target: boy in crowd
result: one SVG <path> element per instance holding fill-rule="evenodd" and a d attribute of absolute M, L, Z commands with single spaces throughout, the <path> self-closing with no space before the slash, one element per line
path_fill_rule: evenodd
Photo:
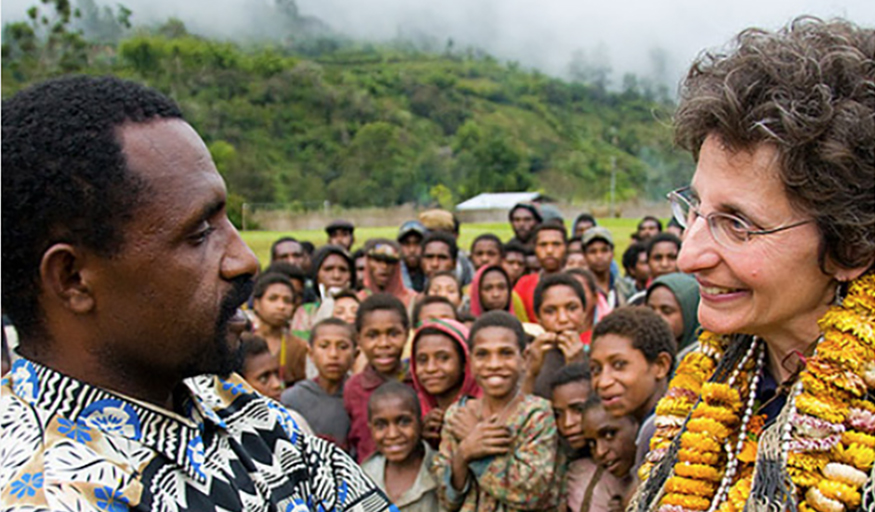
<path fill-rule="evenodd" d="M 567 274 L 561 273 L 545 277 L 538 285 L 535 291 L 535 305 L 539 322 L 545 332 L 537 336 L 526 349 L 527 367 L 523 387 L 524 391 L 546 398 L 550 396 L 550 381 L 557 371 L 567 364 L 583 362 L 586 346 L 580 336 L 591 328 L 587 323 L 585 291 L 577 279 Z"/>
<path fill-rule="evenodd" d="M 495 235 L 491 233 L 486 233 L 480 235 L 473 240 L 471 247 L 471 260 L 474 267 L 475 271 L 486 265 L 497 265 L 501 263 L 503 256 L 503 247 L 499 238 Z"/>
<path fill-rule="evenodd" d="M 406 222 L 400 227 L 397 240 L 400 246 L 402 255 L 401 266 L 404 285 L 408 288 L 420 293 L 424 290 L 426 278 L 421 265 L 422 251 L 422 242 L 428 231 L 420 222 L 415 220 Z"/>
<path fill-rule="evenodd" d="M 426 278 L 429 278 L 438 272 L 445 271 L 455 271 L 458 254 L 458 247 L 455 238 L 447 233 L 440 231 L 435 231 L 428 234 L 424 239 L 422 243 L 422 250 L 421 265 Z"/>
<path fill-rule="evenodd" d="M 649 240 L 647 244 L 647 259 L 650 271 L 650 279 L 652 280 L 663 275 L 678 272 L 677 259 L 681 245 L 681 239 L 670 233 L 660 233 Z"/>
<path fill-rule="evenodd" d="M 389 497 L 401 512 L 437 512 L 441 510 L 436 493 L 437 484 L 429 470 L 432 464 L 435 452 L 422 438 L 421 408 L 415 391 L 404 384 L 390 381 L 377 388 L 368 400 L 368 427 L 378 450 L 362 464 L 362 468 Z"/>
<path fill-rule="evenodd" d="M 451 302 L 446 297 L 434 295 L 429 295 L 421 298 L 417 301 L 412 314 L 412 324 L 415 329 L 422 324 L 431 320 L 438 319 L 447 319 L 458 320 L 458 316 L 457 311 Z"/>
<path fill-rule="evenodd" d="M 343 247 L 348 251 L 350 250 L 354 242 L 354 225 L 350 222 L 346 220 L 335 220 L 327 225 L 325 229 L 327 236 L 327 243 Z"/>
<path fill-rule="evenodd" d="M 657 217 L 650 215 L 646 215 L 639 223 L 634 238 L 639 241 L 646 241 L 662 232 L 663 227 L 661 222 Z"/>
<path fill-rule="evenodd" d="M 650 278 L 650 269 L 647 257 L 647 245 L 641 242 L 636 242 L 631 244 L 623 254 L 622 263 L 627 276 L 624 279 L 628 280 L 628 284 L 634 286 L 636 293 L 645 291 Z"/>
<path fill-rule="evenodd" d="M 598 226 L 587 230 L 583 237 L 583 245 L 588 267 L 594 275 L 598 286 L 597 309 L 598 313 L 597 322 L 601 316 L 609 314 L 615 308 L 625 304 L 626 296 L 618 288 L 619 282 L 611 272 L 611 265 L 614 254 L 614 245 L 613 238 L 609 230 Z"/>
<path fill-rule="evenodd" d="M 312 330 L 309 342 L 309 355 L 318 372 L 316 379 L 300 381 L 293 387 L 284 391 L 281 396 L 281 401 L 285 406 L 301 412 L 311 426 L 316 435 L 332 442 L 348 451 L 347 439 L 350 427 L 350 418 L 344 407 L 343 396 L 347 373 L 351 367 L 357 353 L 355 334 L 352 326 L 337 318 L 328 318 L 317 323 Z"/>
<path fill-rule="evenodd" d="M 563 224 L 552 222 L 548 222 L 540 225 L 536 228 L 533 236 L 534 242 L 534 251 L 540 265 L 541 271 L 537 273 L 524 276 L 515 285 L 514 290 L 520 298 L 524 306 L 528 322 L 535 322 L 537 317 L 533 297 L 535 289 L 542 277 L 560 272 L 564 265 L 566 253 L 567 233 Z"/>
<path fill-rule="evenodd" d="M 527 252 L 525 247 L 521 244 L 512 240 L 503 246 L 503 253 L 502 264 L 510 279 L 512 288 L 516 284 L 521 277 L 526 274 L 526 256 Z"/>
<path fill-rule="evenodd" d="M 371 394 L 382 384 L 389 381 L 397 381 L 412 384 L 408 369 L 402 362 L 402 354 L 409 335 L 410 325 L 405 305 L 397 298 L 388 294 L 374 294 L 363 301 L 356 315 L 356 329 L 359 346 L 367 361 L 363 371 L 348 379 L 343 392 L 344 406 L 350 418 L 349 444 L 360 463 L 364 460 L 377 448 L 370 434 L 367 418 L 367 404 Z"/>

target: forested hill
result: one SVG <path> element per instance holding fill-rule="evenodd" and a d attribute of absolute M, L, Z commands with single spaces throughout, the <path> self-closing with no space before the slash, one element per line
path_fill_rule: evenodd
<path fill-rule="evenodd" d="M 4 98 L 37 80 L 67 72 L 116 75 L 145 83 L 166 92 L 180 103 L 188 119 L 204 137 L 237 202 L 294 203 L 303 208 L 315 208 L 325 200 L 345 206 L 385 206 L 409 202 L 450 204 L 484 191 L 541 190 L 562 200 L 601 199 L 608 194 L 612 165 L 616 166 L 618 199 L 655 198 L 690 177 L 692 161 L 671 147 L 671 104 L 649 98 L 634 86 L 634 77 L 626 77 L 626 91 L 616 92 L 579 82 L 567 82 L 507 64 L 472 50 L 426 53 L 404 44 L 312 44 L 305 53 L 275 44 L 246 45 L 205 39 L 188 34 L 180 22 L 172 21 L 156 30 L 134 30 L 116 42 L 95 42 L 68 32 L 47 41 L 28 35 L 25 24 L 4 28 L 2 91 Z"/>

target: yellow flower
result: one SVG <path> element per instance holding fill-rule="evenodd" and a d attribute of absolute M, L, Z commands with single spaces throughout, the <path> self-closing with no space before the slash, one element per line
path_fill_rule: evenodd
<path fill-rule="evenodd" d="M 875 461 L 875 450 L 867 446 L 857 443 L 853 443 L 848 446 L 839 445 L 835 449 L 836 455 L 835 460 L 852 466 L 860 470 L 868 473 Z"/>
<path fill-rule="evenodd" d="M 708 434 L 717 440 L 728 438 L 733 431 L 721 423 L 711 418 L 705 417 L 699 417 L 690 420 L 687 424 L 688 431 L 699 433 Z"/>
<path fill-rule="evenodd" d="M 694 418 L 705 417 L 713 419 L 725 425 L 732 427 L 738 422 L 738 415 L 734 412 L 724 407 L 718 406 L 712 406 L 704 403 L 700 403 L 693 412 L 692 417 Z"/>
<path fill-rule="evenodd" d="M 730 489 L 727 497 L 727 501 L 732 503 L 734 508 L 738 510 L 743 510 L 746 502 L 751 492 L 752 486 L 752 477 L 746 477 L 738 480 Z"/>
<path fill-rule="evenodd" d="M 857 336 L 860 341 L 870 346 L 875 345 L 875 323 L 863 319 L 852 310 L 848 310 L 838 307 L 833 307 L 826 313 L 822 319 L 818 322 L 823 332 L 828 332 L 832 326 L 841 331 Z"/>
<path fill-rule="evenodd" d="M 799 487 L 808 487 L 815 486 L 822 478 L 820 474 L 811 471 L 807 471 L 803 469 L 794 467 L 787 467 L 787 471 L 794 484 Z"/>
<path fill-rule="evenodd" d="M 711 500 L 703 497 L 687 495 L 676 493 L 668 493 L 663 498 L 661 503 L 664 505 L 675 505 L 689 510 L 704 511 L 709 508 Z"/>
<path fill-rule="evenodd" d="M 681 447 L 698 451 L 719 453 L 721 450 L 721 445 L 710 436 L 705 434 L 686 431 L 681 437 Z"/>
<path fill-rule="evenodd" d="M 787 466 L 798 468 L 810 472 L 820 472 L 829 460 L 828 454 L 820 452 L 806 453 L 796 453 L 792 452 L 788 454 Z"/>
<path fill-rule="evenodd" d="M 671 397 L 664 397 L 657 403 L 656 414 L 659 416 L 680 416 L 684 417 L 688 415 L 694 404 L 686 399 Z"/>
<path fill-rule="evenodd" d="M 674 468 L 676 475 L 683 477 L 692 478 L 714 482 L 719 482 L 723 475 L 721 471 L 709 465 L 703 464 L 679 463 Z"/>
<path fill-rule="evenodd" d="M 861 499 L 860 493 L 854 488 L 844 483 L 832 481 L 822 480 L 817 487 L 820 492 L 827 498 L 842 502 L 850 509 L 854 509 L 860 505 Z"/>
<path fill-rule="evenodd" d="M 847 297 L 843 300 L 843 306 L 849 308 L 858 308 L 869 312 L 870 313 L 875 313 L 875 272 L 857 279 L 852 282 L 849 288 Z"/>
<path fill-rule="evenodd" d="M 796 406 L 798 411 L 822 419 L 831 423 L 843 423 L 848 413 L 848 405 L 837 399 L 825 396 L 816 396 L 809 393 L 802 393 L 796 399 Z"/>
<path fill-rule="evenodd" d="M 677 493 L 711 498 L 716 490 L 716 485 L 711 482 L 677 476 L 672 476 L 666 483 L 665 488 L 666 492 Z"/>
<path fill-rule="evenodd" d="M 715 405 L 724 406 L 734 411 L 738 411 L 742 406 L 738 390 L 726 384 L 709 382 L 702 385 L 702 400 L 709 405 Z"/>
<path fill-rule="evenodd" d="M 720 452 L 705 452 L 692 449 L 681 448 L 678 452 L 678 459 L 681 463 L 698 464 L 716 466 L 720 460 Z"/>
<path fill-rule="evenodd" d="M 875 449 L 875 436 L 865 433 L 851 430 L 843 432 L 842 437 L 842 442 L 846 445 L 850 445 L 854 443 L 858 443 L 864 446 Z"/>

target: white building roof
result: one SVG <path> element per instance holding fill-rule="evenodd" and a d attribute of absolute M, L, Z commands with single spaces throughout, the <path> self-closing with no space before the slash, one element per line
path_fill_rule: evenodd
<path fill-rule="evenodd" d="M 456 209 L 461 211 L 474 210 L 504 209 L 508 210 L 518 203 L 525 202 L 531 202 L 543 197 L 539 192 L 507 192 L 505 193 L 483 193 L 469 199 L 457 205 Z"/>

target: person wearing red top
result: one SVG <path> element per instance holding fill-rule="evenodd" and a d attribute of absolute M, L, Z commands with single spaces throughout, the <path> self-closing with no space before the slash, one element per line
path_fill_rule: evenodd
<path fill-rule="evenodd" d="M 401 300 L 390 294 L 379 293 L 370 296 L 363 301 L 357 313 L 355 326 L 358 334 L 359 347 L 367 359 L 367 364 L 362 372 L 351 377 L 347 382 L 344 389 L 344 406 L 350 418 L 350 427 L 348 445 L 360 463 L 375 451 L 376 447 L 368 425 L 367 405 L 371 394 L 382 384 L 391 380 L 396 380 L 412 386 L 412 381 L 408 369 L 402 360 L 402 353 L 409 334 L 410 325 L 405 306 Z"/>
<path fill-rule="evenodd" d="M 564 225 L 558 222 L 545 222 L 537 227 L 533 236 L 535 242 L 534 246 L 535 254 L 541 266 L 540 272 L 523 276 L 518 281 L 514 289 L 522 301 L 527 317 L 524 321 L 537 322 L 537 316 L 534 306 L 534 291 L 542 277 L 560 272 L 564 266 L 566 253 L 567 233 Z"/>

